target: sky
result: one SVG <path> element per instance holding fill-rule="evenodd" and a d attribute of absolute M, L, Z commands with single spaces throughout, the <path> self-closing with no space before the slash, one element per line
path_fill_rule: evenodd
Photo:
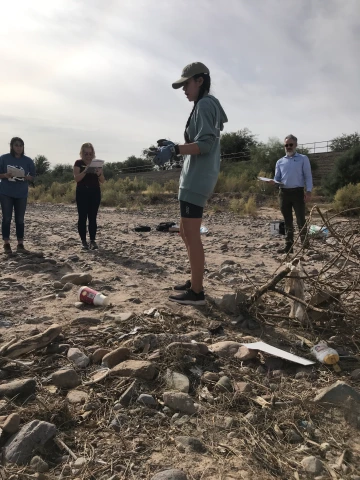
<path fill-rule="evenodd" d="M 177 142 L 182 142 L 184 128 L 191 106 L 181 90 L 173 90 L 171 84 L 180 77 L 183 67 L 194 61 L 202 61 L 210 69 L 213 87 L 212 92 L 220 101 L 229 118 L 224 130 L 230 133 L 247 127 L 262 141 L 294 133 L 301 143 L 329 140 L 341 134 L 360 130 L 360 0 L 181 0 L 13 0 L 2 3 L 0 21 L 0 154 L 9 152 L 9 139 L 18 135 L 25 141 L 25 153 L 32 158 L 39 154 L 45 155 L 52 164 L 72 164 L 78 159 L 81 143 L 93 142 L 97 157 L 109 162 L 124 161 L 130 155 L 139 156 L 143 149 L 155 143 L 158 138 L 168 138 Z"/>

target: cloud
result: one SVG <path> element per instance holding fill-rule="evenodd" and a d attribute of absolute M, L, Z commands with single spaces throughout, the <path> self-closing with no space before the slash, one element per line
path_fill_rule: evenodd
<path fill-rule="evenodd" d="M 344 132 L 354 132 L 358 127 L 360 66 L 357 60 L 360 29 L 360 6 L 357 0 L 302 0 L 274 0 L 270 2 L 239 0 L 206 0 L 190 1 L 160 0 L 156 2 L 141 0 L 77 0 L 32 0 L 15 0 L 4 5 L 0 21 L 1 89 L 0 144 L 3 152 L 7 152 L 9 139 L 16 134 L 24 138 L 28 155 L 45 154 L 52 163 L 73 163 L 83 141 L 94 142 L 98 157 L 110 161 L 121 161 L 131 154 L 139 155 L 142 149 L 164 136 L 181 142 L 185 122 L 191 108 L 181 91 L 172 90 L 171 85 L 186 64 L 195 60 L 204 61 L 211 69 L 214 93 L 221 101 L 229 117 L 226 129 L 231 132 L 248 126 L 262 141 L 273 136 L 281 137 L 292 130 L 303 142 L 329 139 Z"/>

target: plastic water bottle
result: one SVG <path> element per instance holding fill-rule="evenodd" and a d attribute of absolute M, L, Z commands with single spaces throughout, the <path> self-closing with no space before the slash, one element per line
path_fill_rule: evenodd
<path fill-rule="evenodd" d="M 90 288 L 91 287 L 83 286 L 79 289 L 78 293 L 79 299 L 81 302 L 96 306 L 107 306 L 109 303 L 109 298 L 105 296 L 99 292 Z"/>
<path fill-rule="evenodd" d="M 331 365 L 332 365 L 336 364 L 339 360 L 339 356 L 338 352 L 334 349 L 329 347 L 326 343 L 327 342 L 320 342 L 320 343 L 314 346 L 311 350 L 312 354 L 315 356 L 318 361 L 324 364 Z"/>

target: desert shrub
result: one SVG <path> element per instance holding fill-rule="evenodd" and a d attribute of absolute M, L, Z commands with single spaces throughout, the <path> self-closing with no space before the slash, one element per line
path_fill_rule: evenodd
<path fill-rule="evenodd" d="M 173 180 L 168 180 L 164 185 L 163 189 L 165 193 L 177 193 L 179 189 L 179 182 L 175 180 L 171 179 Z"/>
<path fill-rule="evenodd" d="M 341 188 L 351 183 L 360 183 L 360 145 L 345 152 L 338 157 L 332 170 L 328 176 L 324 179 L 323 186 L 325 191 L 331 195 L 333 195 Z"/>
<path fill-rule="evenodd" d="M 337 212 L 341 212 L 355 208 L 359 210 L 353 210 L 349 212 L 345 212 L 344 214 L 351 215 L 360 215 L 360 183 L 357 184 L 350 184 L 345 186 L 337 191 L 334 198 L 334 208 Z"/>
<path fill-rule="evenodd" d="M 256 188 L 256 179 L 252 178 L 245 172 L 238 176 L 227 175 L 225 172 L 220 172 L 217 183 L 215 189 L 215 193 L 246 193 L 254 191 Z"/>
<path fill-rule="evenodd" d="M 257 209 L 256 200 L 254 196 L 250 196 L 246 201 L 244 198 L 236 199 L 232 199 L 229 206 L 231 211 L 240 215 L 245 215 L 256 216 L 257 214 Z"/>

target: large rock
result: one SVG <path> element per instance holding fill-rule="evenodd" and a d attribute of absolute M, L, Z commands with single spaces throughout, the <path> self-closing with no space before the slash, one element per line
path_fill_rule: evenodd
<path fill-rule="evenodd" d="M 194 402 L 192 398 L 186 393 L 180 392 L 168 391 L 170 392 L 164 392 L 163 396 L 164 404 L 168 407 L 174 410 L 187 414 L 191 415 L 197 413 L 198 407 Z"/>
<path fill-rule="evenodd" d="M 234 358 L 239 359 L 237 360 L 245 361 L 253 359 L 257 357 L 258 353 L 258 351 L 256 350 L 247 348 L 245 345 L 242 345 L 238 350 L 238 351 L 234 356 Z"/>
<path fill-rule="evenodd" d="M 246 297 L 243 293 L 239 292 L 237 292 L 233 294 L 226 294 L 220 299 L 216 299 L 215 302 L 219 308 L 231 314 L 235 314 L 239 312 L 239 306 L 245 302 L 246 301 Z"/>
<path fill-rule="evenodd" d="M 237 342 L 231 341 L 223 341 L 212 344 L 210 347 L 210 351 L 220 356 L 221 357 L 228 358 L 232 358 L 238 351 L 241 346 L 241 344 Z"/>
<path fill-rule="evenodd" d="M 117 349 L 116 349 L 105 355 L 102 359 L 102 365 L 109 368 L 112 368 L 122 362 L 130 358 L 130 353 L 131 353 L 129 349 L 125 347 L 121 347 Z"/>
<path fill-rule="evenodd" d="M 166 373 L 165 378 L 166 384 L 169 389 L 185 393 L 189 392 L 190 383 L 188 377 L 180 373 L 174 372 L 169 369 L 168 369 Z"/>
<path fill-rule="evenodd" d="M 170 470 L 166 470 L 159 472 L 152 477 L 151 480 L 188 480 L 188 478 L 186 474 L 182 471 L 177 469 L 168 469 Z"/>
<path fill-rule="evenodd" d="M 86 285 L 91 282 L 92 278 L 91 274 L 85 273 L 69 273 L 71 274 L 64 275 L 61 279 L 61 283 L 65 285 L 67 283 L 71 283 L 77 285 Z"/>
<path fill-rule="evenodd" d="M 343 405 L 348 398 L 350 398 L 359 403 L 360 403 L 360 393 L 350 386 L 344 382 L 339 380 L 330 386 L 324 388 L 320 390 L 314 400 L 315 403 L 325 403 L 339 405 Z"/>
<path fill-rule="evenodd" d="M 19 432 L 10 438 L 3 449 L 5 461 L 18 464 L 19 465 L 24 465 L 28 463 L 33 455 L 33 452 L 45 444 L 57 434 L 56 426 L 47 422 L 36 420 L 34 420 L 23 426 Z"/>
<path fill-rule="evenodd" d="M 52 383 L 59 388 L 74 388 L 80 385 L 81 381 L 76 371 L 72 368 L 65 368 L 57 371 L 52 374 Z"/>
<path fill-rule="evenodd" d="M 36 383 L 35 379 L 31 378 L 16 380 L 0 385 L 0 398 L 3 397 L 12 398 L 16 396 L 25 397 L 23 396 L 28 396 L 34 393 L 36 389 Z"/>
<path fill-rule="evenodd" d="M 90 359 L 82 352 L 77 348 L 70 348 L 68 351 L 67 357 L 77 366 L 81 368 L 84 368 L 88 366 L 90 362 Z"/>
<path fill-rule="evenodd" d="M 2 426 L 2 429 L 6 432 L 10 434 L 14 434 L 14 433 L 18 432 L 20 424 L 20 417 L 17 413 L 13 413 L 8 416 Z"/>
<path fill-rule="evenodd" d="M 140 378 L 146 380 L 152 380 L 156 376 L 157 372 L 155 365 L 148 361 L 131 360 L 127 360 L 117 365 L 111 370 L 111 374 L 122 377 L 129 377 Z"/>
<path fill-rule="evenodd" d="M 306 472 L 307 472 L 314 475 L 318 475 L 322 472 L 323 468 L 323 464 L 320 459 L 317 458 L 313 456 L 308 456 L 310 457 L 305 457 L 301 462 L 301 464 Z"/>

